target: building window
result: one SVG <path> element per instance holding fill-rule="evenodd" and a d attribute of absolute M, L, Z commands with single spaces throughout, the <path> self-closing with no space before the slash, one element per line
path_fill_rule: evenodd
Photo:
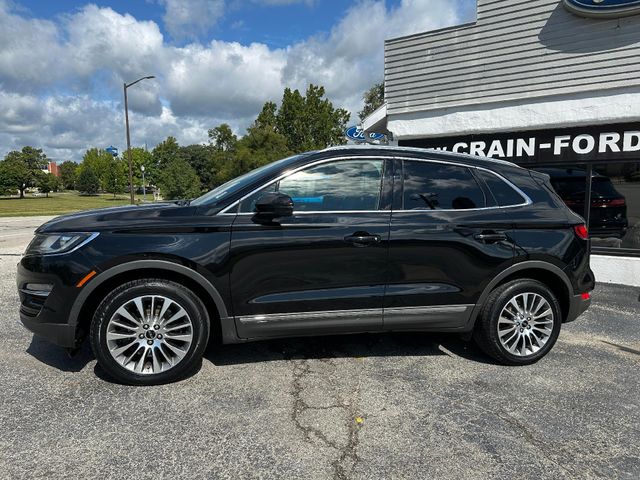
<path fill-rule="evenodd" d="M 589 217 L 589 228 L 593 251 L 597 253 L 623 253 L 640 254 L 640 162 L 633 163 L 618 163 L 596 164 L 592 166 L 591 200 L 586 204 L 587 177 L 588 167 L 584 165 L 556 166 L 547 168 L 538 167 L 534 168 L 550 175 L 552 185 L 559 195 L 572 210 L 584 217 Z"/>

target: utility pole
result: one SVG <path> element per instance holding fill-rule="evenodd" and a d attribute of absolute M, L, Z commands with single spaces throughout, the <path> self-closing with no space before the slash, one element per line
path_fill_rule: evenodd
<path fill-rule="evenodd" d="M 127 151 L 129 174 L 130 202 L 133 205 L 135 202 L 134 197 L 133 174 L 131 151 L 130 133 L 128 111 L 128 107 L 127 88 L 128 88 L 141 81 L 147 79 L 152 79 L 156 76 L 146 76 L 138 79 L 128 84 L 125 82 L 123 86 L 124 94 L 125 117 L 126 131 Z"/>

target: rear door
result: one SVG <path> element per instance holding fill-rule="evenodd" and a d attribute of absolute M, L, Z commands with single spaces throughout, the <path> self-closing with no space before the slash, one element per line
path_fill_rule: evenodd
<path fill-rule="evenodd" d="M 233 225 L 230 250 L 231 260 L 230 285 L 238 335 L 242 338 L 251 338 L 381 330 L 382 326 L 382 309 L 386 278 L 390 212 L 390 188 L 385 188 L 385 166 L 389 163 L 379 158 L 354 158 L 320 162 L 289 174 L 248 197 L 240 203 L 238 215 Z M 276 191 L 288 194 L 294 200 L 294 212 L 291 217 L 280 219 L 277 225 L 260 225 L 253 221 L 254 202 L 265 193 Z"/>
<path fill-rule="evenodd" d="M 484 183 L 470 167 L 434 161 L 406 159 L 396 161 L 395 184 L 400 186 L 395 195 L 390 234 L 389 261 L 389 281 L 385 298 L 384 329 L 422 329 L 455 330 L 464 327 L 481 292 L 493 277 L 512 263 L 514 255 L 514 246 L 509 237 L 510 224 L 504 210 L 500 208 Z"/>

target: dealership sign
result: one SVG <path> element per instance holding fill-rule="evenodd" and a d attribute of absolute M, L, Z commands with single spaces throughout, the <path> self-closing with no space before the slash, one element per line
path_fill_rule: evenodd
<path fill-rule="evenodd" d="M 348 128 L 345 132 L 346 138 L 352 140 L 356 142 L 367 142 L 383 140 L 386 136 L 383 134 L 370 132 L 366 134 L 361 127 L 357 126 L 353 126 Z"/>
<path fill-rule="evenodd" d="M 640 14 L 640 0 L 563 0 L 566 8 L 572 12 L 582 16 L 598 18 L 615 18 L 629 15 Z"/>
<path fill-rule="evenodd" d="M 437 138 L 403 141 L 402 145 L 419 147 L 509 160 L 519 163 L 591 163 L 611 160 L 640 159 L 640 124 L 623 124 L 612 126 L 588 127 L 551 130 L 542 130 L 522 132 L 474 135 L 445 138 Z"/>

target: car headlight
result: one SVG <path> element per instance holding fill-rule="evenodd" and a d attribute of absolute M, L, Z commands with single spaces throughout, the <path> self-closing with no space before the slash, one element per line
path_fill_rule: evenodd
<path fill-rule="evenodd" d="M 99 234 L 89 232 L 77 233 L 44 234 L 36 234 L 27 248 L 25 255 L 47 255 L 67 253 L 84 245 L 94 239 Z"/>

